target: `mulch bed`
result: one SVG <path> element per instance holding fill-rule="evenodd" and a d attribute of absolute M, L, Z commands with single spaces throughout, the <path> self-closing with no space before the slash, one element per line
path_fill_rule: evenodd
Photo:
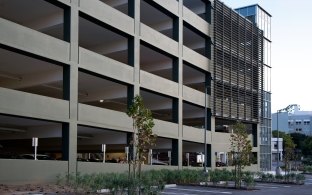
<path fill-rule="evenodd" d="M 52 194 L 58 194 L 62 195 L 72 194 L 78 194 L 80 193 L 75 193 L 73 189 L 69 188 L 70 187 L 56 185 L 50 184 L 34 184 L 16 185 L 12 185 L 0 184 L 0 194 L 3 195 L 15 195 L 38 194 L 36 195 L 43 194 L 47 195 Z"/>

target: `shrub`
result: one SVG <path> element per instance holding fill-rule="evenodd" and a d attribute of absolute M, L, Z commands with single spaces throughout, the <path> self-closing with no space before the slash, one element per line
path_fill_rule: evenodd
<path fill-rule="evenodd" d="M 220 181 L 224 181 L 225 182 L 225 186 L 228 186 L 228 181 L 232 180 L 233 178 L 233 176 L 232 172 L 225 169 L 224 169 L 222 170 L 221 170 L 219 174 L 220 174 Z"/>
<path fill-rule="evenodd" d="M 296 174 L 294 173 L 290 173 L 285 175 L 285 180 L 288 182 L 293 182 L 295 180 Z"/>
<path fill-rule="evenodd" d="M 122 174 L 118 173 L 112 173 L 88 174 L 66 175 L 63 177 L 59 176 L 57 184 L 62 185 L 66 185 L 76 190 L 75 191 L 84 193 L 91 192 L 96 192 L 101 189 L 109 189 L 112 195 L 119 194 L 124 194 L 124 193 L 136 195 L 140 191 L 146 194 L 156 194 L 164 188 L 164 181 L 161 175 L 162 175 L 160 171 L 150 171 L 147 173 L 143 172 L 142 178 L 138 178 L 134 179 L 134 178 L 129 179 L 127 174 L 123 173 Z"/>
<path fill-rule="evenodd" d="M 312 166 L 311 165 L 308 165 L 304 166 L 304 173 L 312 173 Z"/>
<path fill-rule="evenodd" d="M 267 182 L 269 179 L 268 174 L 260 172 L 258 174 L 260 180 L 264 182 Z"/>
<path fill-rule="evenodd" d="M 224 181 L 226 186 L 228 185 L 228 181 L 232 180 L 233 178 L 233 176 L 231 172 L 225 169 L 222 170 L 216 169 L 217 170 L 209 171 L 210 180 L 215 186 L 218 182 L 223 181 Z"/>
<path fill-rule="evenodd" d="M 305 179 L 305 176 L 301 174 L 296 174 L 295 179 L 297 184 L 303 184 Z"/>
<path fill-rule="evenodd" d="M 160 171 L 163 176 L 164 182 L 168 184 L 171 184 L 176 183 L 178 173 L 177 175 L 177 171 L 173 170 L 173 171 L 167 169 L 163 169 L 161 170 Z"/>
<path fill-rule="evenodd" d="M 243 180 L 247 189 L 253 189 L 255 186 L 254 173 L 247 171 L 248 172 L 244 172 L 243 175 Z"/>
<path fill-rule="evenodd" d="M 221 175 L 220 170 L 217 169 L 209 172 L 210 180 L 215 185 L 219 182 L 221 181 Z"/>
<path fill-rule="evenodd" d="M 284 180 L 285 179 L 283 175 L 276 175 L 275 178 L 278 182 L 280 182 Z"/>
<path fill-rule="evenodd" d="M 273 182 L 275 178 L 274 175 L 269 173 L 268 175 L 267 173 L 267 175 L 268 180 L 266 181 Z"/>

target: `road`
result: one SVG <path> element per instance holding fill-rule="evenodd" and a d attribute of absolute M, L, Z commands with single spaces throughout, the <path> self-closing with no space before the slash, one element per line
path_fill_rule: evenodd
<path fill-rule="evenodd" d="M 162 193 L 164 195 L 197 195 L 201 194 L 214 195 L 292 195 L 296 194 L 301 195 L 312 195 L 312 176 L 306 176 L 305 185 L 294 185 L 280 184 L 258 183 L 256 185 L 256 190 L 249 191 L 243 190 L 227 189 L 207 187 L 187 186 L 178 186 L 165 189 Z"/>

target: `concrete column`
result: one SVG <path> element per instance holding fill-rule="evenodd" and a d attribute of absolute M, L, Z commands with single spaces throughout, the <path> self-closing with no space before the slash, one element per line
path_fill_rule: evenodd
<path fill-rule="evenodd" d="M 70 54 L 69 58 L 70 64 L 69 76 L 70 74 L 69 89 L 70 92 L 69 95 L 70 108 L 69 113 L 69 138 L 68 143 L 69 141 L 68 158 L 68 173 L 76 173 L 77 169 L 76 165 L 77 159 L 77 131 L 78 109 L 78 68 L 79 58 L 78 49 L 79 45 L 78 41 L 79 39 L 78 34 L 79 30 L 78 26 L 79 20 L 78 8 L 79 4 L 79 0 L 72 0 L 71 3 L 70 18 L 70 22 L 69 26 L 70 30 L 69 36 L 70 44 Z"/>
<path fill-rule="evenodd" d="M 179 17 L 176 22 L 175 20 L 174 29 L 174 37 L 178 42 L 178 48 L 179 46 L 178 53 L 178 74 L 179 93 L 178 96 L 178 119 L 179 117 L 178 126 L 179 131 L 178 136 L 178 165 L 179 169 L 182 169 L 183 164 L 183 58 L 182 60 L 183 54 L 183 17 L 182 19 L 183 13 L 182 14 L 183 8 L 183 0 L 180 0 L 178 6 L 179 6 L 178 10 Z"/>
<path fill-rule="evenodd" d="M 134 30 L 133 49 L 133 54 L 132 52 L 133 57 L 134 75 L 134 96 L 140 93 L 140 0 L 132 0 L 128 3 L 134 4 L 131 6 L 129 6 L 132 10 L 131 9 L 129 13 L 132 15 L 133 13 L 134 21 Z"/>
<path fill-rule="evenodd" d="M 215 146 L 214 138 L 215 132 L 215 118 L 213 117 L 211 117 L 211 139 L 210 152 L 211 150 L 210 155 L 211 169 L 215 169 L 216 165 L 215 167 L 216 158 L 215 160 L 215 154 L 216 150 L 214 146 Z"/>

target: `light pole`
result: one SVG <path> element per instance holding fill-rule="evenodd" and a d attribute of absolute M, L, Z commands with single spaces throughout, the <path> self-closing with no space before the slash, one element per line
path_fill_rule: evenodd
<path fill-rule="evenodd" d="M 279 157 L 280 159 L 279 150 L 279 119 L 278 114 L 280 111 L 281 110 L 277 110 L 277 115 L 276 113 L 277 117 L 277 164 L 276 171 L 276 175 L 280 175 L 281 173 L 281 171 L 279 165 Z"/>
<path fill-rule="evenodd" d="M 281 170 L 279 166 L 280 157 L 279 148 L 279 116 L 278 118 L 279 113 L 283 112 L 283 111 L 288 113 L 292 109 L 294 108 L 292 107 L 297 107 L 300 105 L 295 104 L 291 104 L 286 107 L 278 110 L 277 111 L 277 123 L 276 121 L 277 127 L 277 160 L 276 175 L 280 175 L 281 174 Z"/>

